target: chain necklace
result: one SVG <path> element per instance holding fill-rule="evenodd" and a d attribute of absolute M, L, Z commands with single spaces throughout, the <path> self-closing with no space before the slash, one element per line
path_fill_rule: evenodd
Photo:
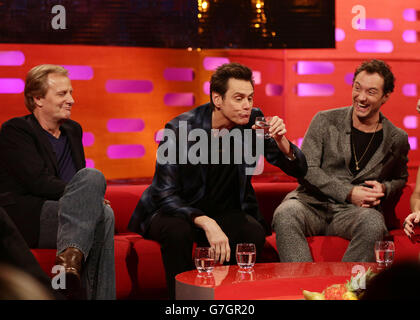
<path fill-rule="evenodd" d="M 353 138 L 352 141 L 352 146 L 355 162 L 356 167 L 356 171 L 358 171 L 360 170 L 359 165 L 366 154 L 373 140 L 376 133 L 377 129 L 379 125 L 379 119 L 378 121 L 375 130 L 365 150 L 360 158 L 361 159 L 357 159 L 357 157 L 356 153 Z"/>

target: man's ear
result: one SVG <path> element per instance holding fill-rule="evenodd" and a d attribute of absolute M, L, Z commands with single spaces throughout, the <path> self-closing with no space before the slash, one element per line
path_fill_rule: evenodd
<path fill-rule="evenodd" d="M 385 94 L 382 98 L 382 104 L 384 104 L 389 98 L 391 94 L 391 92 L 389 92 Z"/>
<path fill-rule="evenodd" d="M 42 107 L 43 102 L 42 101 L 42 97 L 36 96 L 34 96 L 32 97 L 34 102 L 38 107 Z"/>
<path fill-rule="evenodd" d="M 216 92 L 212 92 L 212 99 L 213 103 L 215 106 L 215 107 L 219 109 L 222 103 L 222 96 L 218 93 Z"/>

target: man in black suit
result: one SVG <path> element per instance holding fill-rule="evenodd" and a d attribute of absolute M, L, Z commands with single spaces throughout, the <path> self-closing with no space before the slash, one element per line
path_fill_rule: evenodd
<path fill-rule="evenodd" d="M 236 243 L 247 242 L 255 243 L 258 257 L 265 243 L 265 237 L 269 230 L 259 211 L 254 190 L 251 184 L 251 177 L 259 159 L 257 155 L 253 161 L 249 161 L 249 154 L 255 155 L 260 142 L 263 146 L 263 153 L 267 160 L 290 175 L 301 178 L 306 172 L 307 168 L 304 154 L 284 137 L 286 132 L 284 121 L 275 115 L 270 122 L 270 135 L 268 139 L 257 138 L 254 125 L 256 118 L 264 115 L 259 109 L 253 108 L 254 86 L 251 69 L 236 62 L 219 67 L 211 78 L 210 90 L 211 102 L 184 113 L 170 121 L 165 128 L 164 139 L 159 146 L 155 174 L 152 184 L 143 194 L 128 225 L 131 230 L 160 243 L 170 297 L 174 299 L 175 275 L 193 268 L 191 254 L 194 240 L 201 246 L 210 246 L 214 248 L 216 260 L 221 263 L 234 261 Z M 224 135 L 238 136 L 239 140 L 217 143 L 217 149 L 213 148 L 213 141 Z M 189 137 L 195 135 L 200 136 L 200 145 L 206 147 L 198 152 L 196 146 Z M 201 161 L 193 159 L 197 153 Z M 234 150 L 244 151 L 243 156 Z M 225 156 L 228 161 L 218 161 Z M 175 154 L 175 159 L 168 159 Z M 251 139 L 246 138 L 250 132 Z M 207 145 L 211 139 L 211 146 Z M 237 155 L 241 156 L 238 162 Z"/>
<path fill-rule="evenodd" d="M 25 105 L 31 113 L 25 116 L 13 118 L 3 123 L 0 132 L 0 204 L 7 212 L 28 244 L 32 248 L 57 248 L 56 265 L 62 265 L 66 273 L 66 293 L 70 297 L 80 297 L 73 294 L 82 292 L 89 299 L 115 299 L 114 244 L 113 240 L 114 226 L 113 211 L 104 199 L 106 184 L 103 174 L 95 169 L 85 168 L 85 158 L 82 143 L 82 128 L 77 122 L 70 120 L 71 110 L 73 102 L 71 82 L 65 69 L 55 65 L 40 65 L 31 69 L 27 76 L 25 86 Z"/>

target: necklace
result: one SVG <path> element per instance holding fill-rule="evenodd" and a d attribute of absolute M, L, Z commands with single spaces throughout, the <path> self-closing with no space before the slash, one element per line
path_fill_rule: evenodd
<path fill-rule="evenodd" d="M 377 129 L 379 125 L 379 119 L 375 128 L 375 130 L 365 150 L 360 158 L 361 159 L 357 159 L 357 157 L 356 153 L 353 138 L 352 141 L 352 146 L 355 162 L 356 167 L 356 171 L 360 171 L 359 164 L 362 160 L 366 154 L 373 140 L 376 133 Z"/>

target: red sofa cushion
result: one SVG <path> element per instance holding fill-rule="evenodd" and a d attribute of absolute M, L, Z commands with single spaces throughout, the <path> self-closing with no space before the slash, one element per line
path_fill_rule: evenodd
<path fill-rule="evenodd" d="M 108 185 L 106 191 L 105 198 L 109 200 L 114 211 L 115 217 L 115 229 L 117 234 L 121 233 L 125 233 L 129 232 L 127 228 L 129 221 L 136 206 L 142 194 L 149 185 Z"/>

